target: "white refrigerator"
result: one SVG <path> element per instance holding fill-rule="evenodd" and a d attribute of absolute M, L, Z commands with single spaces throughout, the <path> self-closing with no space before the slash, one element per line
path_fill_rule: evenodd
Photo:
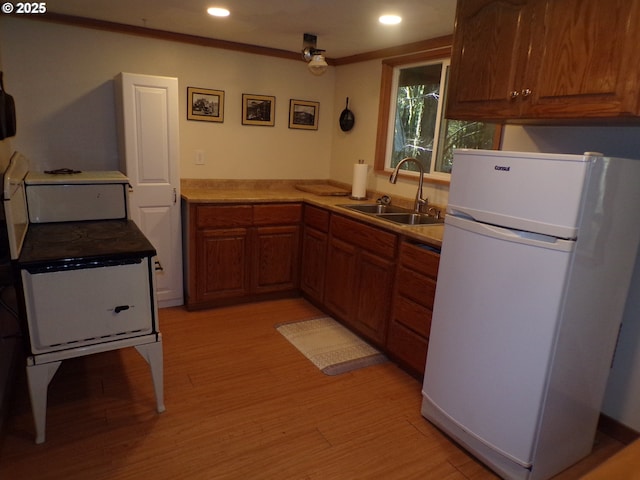
<path fill-rule="evenodd" d="M 598 154 L 570 155 L 474 150 L 458 150 L 455 154 L 423 388 L 422 414 L 501 476 L 508 479 L 546 479 L 568 467 L 590 453 L 640 239 L 640 160 L 608 158 Z"/>

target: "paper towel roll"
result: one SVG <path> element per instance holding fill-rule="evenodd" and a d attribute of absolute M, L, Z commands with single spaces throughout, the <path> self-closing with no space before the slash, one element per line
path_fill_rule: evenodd
<path fill-rule="evenodd" d="M 351 198 L 356 199 L 366 199 L 367 176 L 368 170 L 368 165 L 363 163 L 354 164 L 353 172 L 352 191 Z"/>

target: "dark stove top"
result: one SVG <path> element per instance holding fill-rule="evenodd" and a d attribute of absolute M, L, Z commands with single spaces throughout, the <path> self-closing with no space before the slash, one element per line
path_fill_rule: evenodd
<path fill-rule="evenodd" d="M 132 220 L 96 220 L 94 221 L 70 222 L 35 224 L 29 224 L 26 237 L 18 261 L 19 267 L 60 264 L 75 262 L 94 262 L 146 257 L 156 255 L 156 250 Z"/>

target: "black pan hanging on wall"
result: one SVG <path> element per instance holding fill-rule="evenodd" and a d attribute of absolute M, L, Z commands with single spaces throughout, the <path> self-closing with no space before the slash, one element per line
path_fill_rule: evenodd
<path fill-rule="evenodd" d="M 355 122 L 355 118 L 352 111 L 349 108 L 349 99 L 347 96 L 346 101 L 346 108 L 342 112 L 339 119 L 339 124 L 342 131 L 350 131 L 353 127 Z"/>
<path fill-rule="evenodd" d="M 16 132 L 16 123 L 15 104 L 12 96 L 6 93 L 3 83 L 3 72 L 0 71 L 0 140 L 14 136 Z"/>

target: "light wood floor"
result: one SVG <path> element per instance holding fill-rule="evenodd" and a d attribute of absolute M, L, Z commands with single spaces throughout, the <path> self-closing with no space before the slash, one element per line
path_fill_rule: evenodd
<path fill-rule="evenodd" d="M 321 313 L 300 298 L 189 313 L 181 308 L 163 309 L 160 315 L 164 346 L 166 412 L 157 415 L 148 366 L 133 348 L 65 361 L 50 384 L 46 443 L 36 446 L 24 377 L 18 383 L 15 403 L 0 452 L 0 478 L 4 480 L 89 479 L 303 479 L 308 480 L 399 479 L 492 479 L 497 478 L 434 428 L 420 414 L 420 383 L 390 362 L 334 377 L 323 375 L 273 328 L 277 323 L 317 316 Z M 578 478 L 623 446 L 601 434 L 593 455 L 557 478 L 566 480 Z"/>

